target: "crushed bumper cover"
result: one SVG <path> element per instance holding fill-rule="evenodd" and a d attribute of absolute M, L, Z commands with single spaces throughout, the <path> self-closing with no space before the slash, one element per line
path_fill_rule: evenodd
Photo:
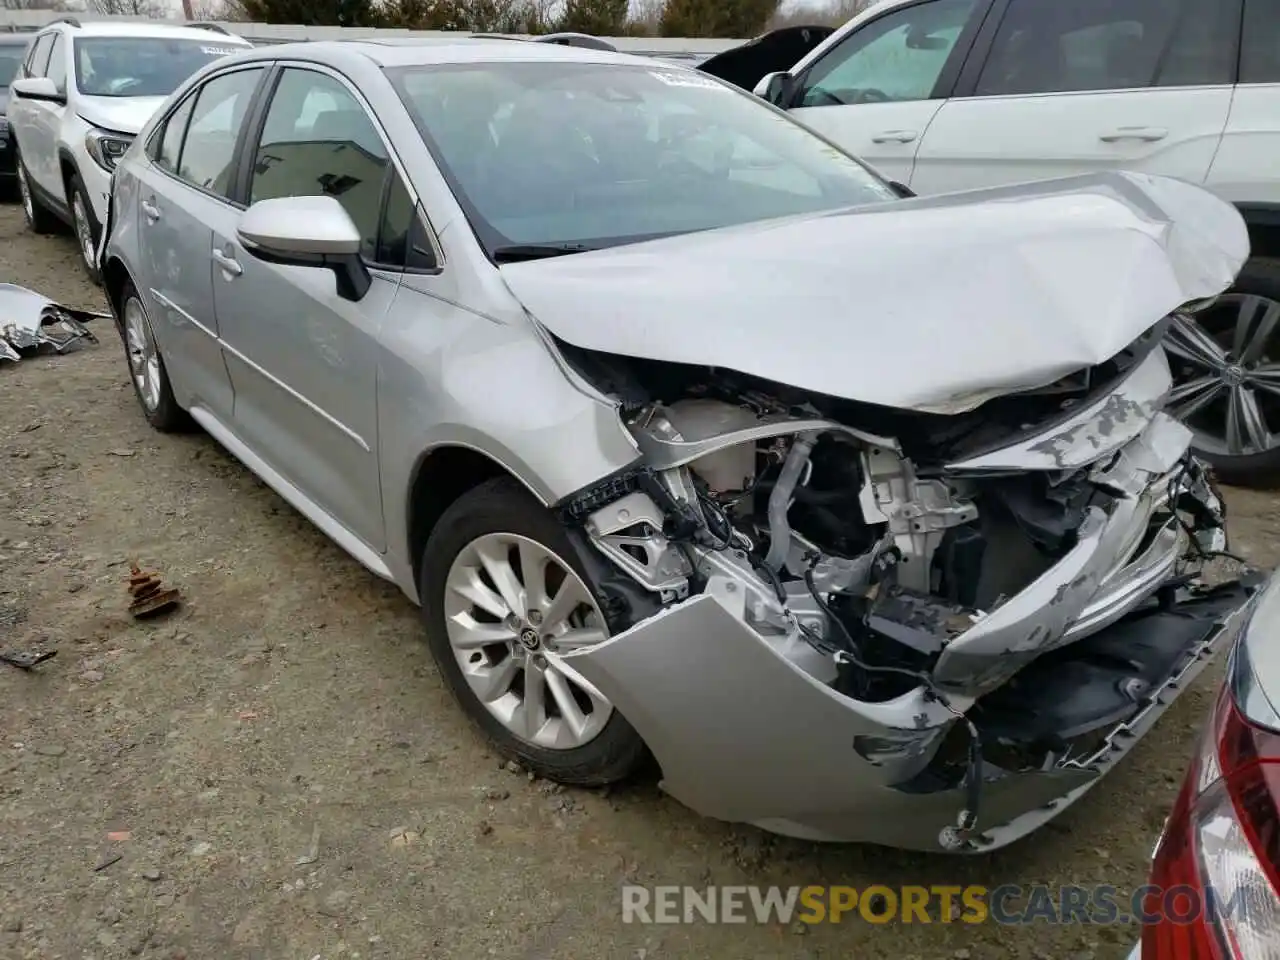
<path fill-rule="evenodd" d="M 58 304 L 29 289 L 12 284 L 2 283 L 0 287 L 0 361 L 18 362 L 25 356 L 46 352 L 64 353 L 83 340 L 96 344 L 97 338 L 85 323 L 95 319 L 110 318 L 106 315 L 72 309 Z"/>
<path fill-rule="evenodd" d="M 959 848 L 947 840 L 966 801 L 963 784 L 929 789 L 926 768 L 956 718 L 920 689 L 887 703 L 854 702 L 815 680 L 771 648 L 714 595 L 703 594 L 679 604 L 596 647 L 567 656 L 564 661 L 613 702 L 645 740 L 663 769 L 662 789 L 702 815 L 814 841 L 863 842 L 928 851 L 987 852 L 1030 834 L 1073 804 L 1126 755 L 1218 652 L 1233 643 L 1262 580 L 1255 576 L 1160 608 L 1135 610 L 1082 643 L 1105 644 L 1125 630 L 1150 647 L 1164 647 L 1165 669 L 1121 720 L 1109 726 L 1093 753 L 1062 760 L 1047 770 L 1010 772 L 986 763 L 977 828 Z M 916 744 L 887 761 L 869 762 L 859 750 L 859 742 L 896 740 Z M 1177 650 L 1167 649 L 1174 633 Z"/>

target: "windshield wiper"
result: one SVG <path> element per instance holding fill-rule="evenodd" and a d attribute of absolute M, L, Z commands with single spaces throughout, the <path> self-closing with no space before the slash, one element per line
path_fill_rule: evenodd
<path fill-rule="evenodd" d="M 541 244 L 516 244 L 496 247 L 491 254 L 495 262 L 506 263 L 541 259 L 585 252 L 595 249 L 584 244 L 562 243 L 545 243 Z"/>

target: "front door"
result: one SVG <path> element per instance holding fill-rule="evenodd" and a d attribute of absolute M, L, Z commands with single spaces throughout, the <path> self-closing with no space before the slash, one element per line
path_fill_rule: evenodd
<path fill-rule="evenodd" d="M 258 142 L 251 145 L 248 203 L 291 196 L 335 196 L 366 238 L 364 254 L 374 279 L 371 290 L 357 303 L 339 297 L 334 273 L 324 269 L 273 264 L 252 256 L 237 239 L 234 216 L 215 224 L 211 250 L 215 304 L 235 396 L 234 429 L 245 442 L 327 514 L 374 552 L 385 548 L 377 443 L 377 335 L 399 287 L 400 273 L 377 268 L 377 239 L 385 185 L 394 172 L 388 149 L 360 98 L 337 76 L 316 69 L 288 68 L 279 77 Z"/>
<path fill-rule="evenodd" d="M 888 178 L 909 184 L 918 149 L 928 127 L 943 104 L 944 68 L 964 54 L 961 39 L 975 12 L 986 8 L 976 0 L 928 0 L 891 11 L 863 24 L 805 69 L 789 105 L 793 116 L 868 163 Z"/>

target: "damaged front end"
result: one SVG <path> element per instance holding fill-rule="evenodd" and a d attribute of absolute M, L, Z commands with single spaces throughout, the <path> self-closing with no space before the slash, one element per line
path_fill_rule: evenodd
<path fill-rule="evenodd" d="M 644 457 L 644 467 L 582 492 L 561 504 L 563 519 L 658 609 L 604 643 L 566 658 L 635 726 L 662 766 L 664 790 L 702 814 L 813 840 L 863 841 L 924 850 L 985 851 L 1010 843 L 1060 813 L 1116 762 L 1233 634 L 1258 585 L 1250 575 L 1209 589 L 1200 579 L 1204 563 L 1226 549 L 1223 504 L 1204 468 L 1190 453 L 1190 431 L 1161 411 L 1172 381 L 1161 342 L 1167 319 L 1109 360 L 1045 387 L 998 397 L 958 416 L 896 410 L 826 397 L 728 371 L 631 359 L 557 344 L 567 363 L 614 398 Z"/>
<path fill-rule="evenodd" d="M 78 345 L 83 340 L 97 344 L 97 338 L 84 323 L 106 315 L 76 310 L 59 305 L 35 292 L 15 284 L 0 283 L 0 361 L 18 362 L 25 356 L 51 352 L 61 354 Z"/>

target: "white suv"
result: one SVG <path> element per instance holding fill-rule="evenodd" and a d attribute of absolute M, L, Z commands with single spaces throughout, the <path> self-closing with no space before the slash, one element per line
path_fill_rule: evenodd
<path fill-rule="evenodd" d="M 1253 255 L 1231 292 L 1197 317 L 1203 336 L 1193 343 L 1169 343 L 1178 384 L 1170 403 L 1195 431 L 1199 450 L 1228 482 L 1263 485 L 1280 483 L 1280 165 L 1280 3 L 1275 0 L 885 0 L 855 17 L 816 46 L 796 64 L 793 44 L 749 45 L 719 63 L 754 66 L 754 91 L 918 195 L 930 195 L 1115 169 L 1174 177 L 1204 186 L 1237 206 L 1249 226 Z M 713 60 L 701 65 L 710 74 L 724 69 Z"/>
<path fill-rule="evenodd" d="M 151 24 L 87 22 L 66 18 L 50 24 L 35 35 L 12 86 L 7 112 L 17 150 L 17 174 L 26 220 L 35 233 L 51 233 L 65 224 L 74 229 L 86 271 L 95 282 L 99 280 L 95 256 L 100 226 L 105 220 L 113 166 L 164 99 L 196 70 L 215 59 L 252 47 L 249 42 L 218 29 Z"/>

